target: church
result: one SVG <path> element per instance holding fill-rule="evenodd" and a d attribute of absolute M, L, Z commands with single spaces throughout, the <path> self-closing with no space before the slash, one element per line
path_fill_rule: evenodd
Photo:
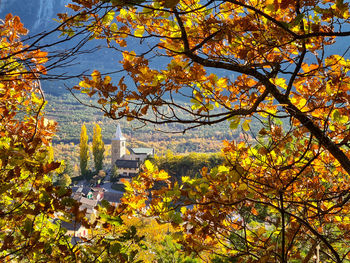
<path fill-rule="evenodd" d="M 148 156 L 154 156 L 154 148 L 128 148 L 130 153 L 127 155 L 126 139 L 123 135 L 119 124 L 118 123 L 116 131 L 112 139 L 111 144 L 111 163 L 112 167 L 116 166 L 118 170 L 118 174 L 123 177 L 131 177 L 137 175 L 139 171 L 140 166 Z"/>

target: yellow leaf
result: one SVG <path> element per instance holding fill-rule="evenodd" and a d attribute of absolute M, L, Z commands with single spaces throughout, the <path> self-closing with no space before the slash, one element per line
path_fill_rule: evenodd
<path fill-rule="evenodd" d="M 244 131 L 248 131 L 250 129 L 249 122 L 250 124 L 251 120 L 245 120 L 243 124 L 242 123 L 242 127 Z"/>
<path fill-rule="evenodd" d="M 84 81 L 80 81 L 79 83 L 79 87 L 80 86 L 84 88 L 88 88 L 91 86 L 89 85 Z"/>
<path fill-rule="evenodd" d="M 156 180 L 165 180 L 169 178 L 169 177 L 168 173 L 162 170 L 162 171 L 159 172 L 156 177 Z"/>
<path fill-rule="evenodd" d="M 275 85 L 280 87 L 284 89 L 285 89 L 287 88 L 286 81 L 284 78 L 276 78 L 275 80 L 274 78 L 274 83 Z"/>
<path fill-rule="evenodd" d="M 148 172 L 153 172 L 155 169 L 154 165 L 148 160 L 146 160 L 144 164 L 146 169 L 147 169 Z"/>
<path fill-rule="evenodd" d="M 95 70 L 94 70 L 92 74 L 91 75 L 91 76 L 93 80 L 93 81 L 97 82 L 100 78 L 101 76 L 99 71 Z"/>
<path fill-rule="evenodd" d="M 230 171 L 229 170 L 229 168 L 223 165 L 220 165 L 218 168 L 218 172 L 221 173 Z"/>
<path fill-rule="evenodd" d="M 134 32 L 134 36 L 137 37 L 142 37 L 144 33 L 145 30 L 143 26 L 137 26 L 137 28 Z"/>
<path fill-rule="evenodd" d="M 266 231 L 265 227 L 260 227 L 257 232 L 258 235 L 260 236 L 266 232 Z"/>
<path fill-rule="evenodd" d="M 105 76 L 103 84 L 106 85 L 110 83 L 111 81 L 111 77 L 109 76 Z"/>

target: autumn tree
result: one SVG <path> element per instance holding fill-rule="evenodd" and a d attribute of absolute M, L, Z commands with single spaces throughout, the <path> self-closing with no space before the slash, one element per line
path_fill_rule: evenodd
<path fill-rule="evenodd" d="M 61 213 L 62 217 L 66 216 L 71 206 L 65 206 L 61 201 L 69 196 L 68 192 L 62 188 L 53 186 L 51 178 L 53 172 L 60 166 L 60 162 L 54 162 L 50 144 L 56 129 L 56 123 L 45 118 L 43 111 L 45 100 L 39 79 L 40 75 L 46 72 L 47 53 L 38 49 L 30 50 L 29 46 L 22 43 L 19 38 L 27 34 L 26 30 L 18 17 L 9 14 L 0 24 L 0 163 L 0 194 L 0 262 L 36 262 L 46 260 L 58 261 L 64 259 L 70 261 L 75 259 L 63 230 L 53 220 L 55 212 Z"/>
<path fill-rule="evenodd" d="M 51 178 L 60 166 L 59 162 L 53 161 L 53 150 L 50 145 L 56 130 L 56 123 L 45 118 L 44 107 L 46 103 L 40 80 L 48 73 L 46 63 L 50 64 L 47 57 L 54 58 L 36 46 L 23 44 L 21 37 L 27 34 L 27 30 L 23 27 L 19 17 L 8 14 L 5 19 L 0 21 L 0 195 L 0 262 L 99 262 L 133 262 L 138 250 L 129 250 L 130 243 L 135 244 L 141 243 L 142 238 L 137 235 L 136 229 L 119 228 L 124 223 L 117 218 L 122 215 L 126 205 L 121 205 L 114 207 L 107 204 L 100 208 L 99 215 L 94 222 L 88 222 L 85 211 L 80 209 L 80 204 L 70 197 L 70 191 L 64 187 L 54 186 Z M 98 226 L 96 232 L 111 228 L 111 225 L 116 224 L 115 231 L 117 235 L 107 238 L 97 233 L 89 240 L 85 239 L 77 243 L 72 242 L 60 221 L 73 222 L 84 225 L 91 231 L 93 227 Z M 114 214 L 111 221 L 110 214 Z M 87 242 L 88 246 L 83 245 Z"/>
<path fill-rule="evenodd" d="M 102 139 L 101 128 L 98 124 L 95 124 L 95 128 L 94 126 L 93 131 L 92 150 L 94 159 L 95 169 L 97 172 L 101 170 L 102 170 L 104 157 L 104 153 L 105 149 L 104 147 L 104 143 Z"/>
<path fill-rule="evenodd" d="M 89 157 L 88 141 L 88 137 L 86 127 L 84 123 L 81 128 L 80 143 L 80 168 L 81 174 L 82 176 L 86 176 L 87 172 L 87 168 Z"/>
<path fill-rule="evenodd" d="M 92 96 L 98 96 L 98 105 L 105 115 L 114 119 L 127 118 L 155 124 L 172 123 L 185 123 L 190 128 L 224 122 L 228 122 L 231 129 L 242 128 L 243 136 L 241 141 L 226 142 L 223 148 L 225 163 L 215 169 L 202 169 L 199 178 L 183 178 L 182 185 L 174 184 L 153 193 L 153 198 L 146 213 L 179 226 L 187 233 L 179 240 L 185 249 L 196 252 L 207 251 L 226 257 L 228 261 L 249 262 L 307 262 L 315 255 L 322 262 L 344 262 L 350 260 L 350 203 L 349 182 L 350 168 L 349 137 L 349 109 L 350 67 L 348 42 L 350 17 L 349 3 L 341 0 L 252 0 L 200 1 L 196 0 L 164 1 L 121 1 L 77 0 L 70 7 L 81 14 L 79 18 L 62 26 L 62 30 L 78 31 L 88 27 L 91 39 L 104 39 L 109 48 L 122 54 L 121 69 L 125 74 L 114 84 L 110 78 L 97 71 L 86 77 L 74 88 Z M 166 173 L 147 163 L 145 170 L 133 183 L 127 185 L 128 194 L 123 201 L 137 207 L 143 207 L 149 196 L 146 190 L 152 187 L 156 181 L 167 180 Z M 250 132 L 250 123 L 253 119 L 260 123 L 260 132 Z M 179 98 L 189 101 L 190 105 L 179 102 Z"/>

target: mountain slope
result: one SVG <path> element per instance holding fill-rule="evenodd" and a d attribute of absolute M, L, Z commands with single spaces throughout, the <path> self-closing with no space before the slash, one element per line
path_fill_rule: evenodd
<path fill-rule="evenodd" d="M 56 23 L 53 20 L 57 13 L 65 11 L 65 5 L 71 1 L 69 0 L 11 0 L 0 0 L 0 17 L 3 18 L 7 13 L 11 13 L 19 16 L 24 23 L 27 28 L 32 32 L 37 32 L 45 30 Z"/>

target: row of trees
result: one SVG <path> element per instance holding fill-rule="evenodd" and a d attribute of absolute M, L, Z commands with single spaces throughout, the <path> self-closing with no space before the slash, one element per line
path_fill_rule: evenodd
<path fill-rule="evenodd" d="M 104 143 L 102 139 L 101 128 L 98 124 L 95 124 L 95 127 L 93 128 L 92 151 L 95 170 L 97 172 L 101 170 L 102 170 L 103 166 L 104 154 L 105 150 Z M 85 177 L 88 173 L 88 169 L 87 167 L 89 158 L 89 154 L 88 137 L 86 127 L 84 123 L 81 128 L 80 145 L 80 165 L 81 175 Z"/>
<path fill-rule="evenodd" d="M 176 154 L 175 154 L 169 151 L 164 155 L 160 156 L 155 156 L 150 161 L 160 169 L 165 171 L 171 176 L 172 180 L 176 180 L 180 182 L 182 177 L 188 177 L 192 178 L 200 176 L 200 172 L 204 166 L 209 169 L 213 169 L 224 162 L 224 156 L 220 153 L 210 153 L 212 154 L 204 153 Z"/>

